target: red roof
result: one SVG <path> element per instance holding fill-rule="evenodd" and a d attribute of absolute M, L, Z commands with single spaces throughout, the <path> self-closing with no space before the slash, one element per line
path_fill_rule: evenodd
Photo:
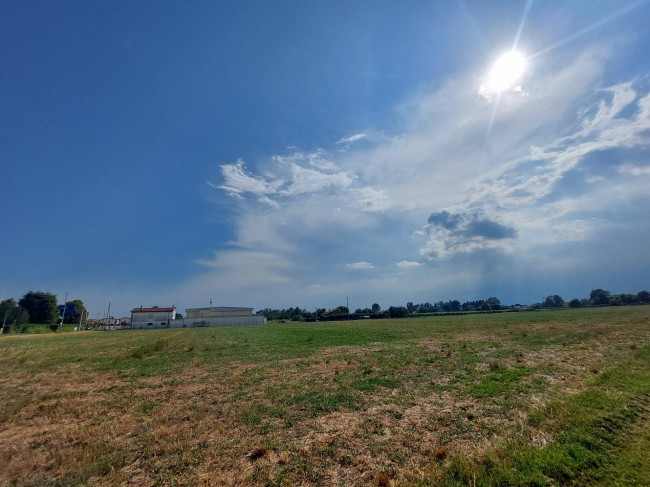
<path fill-rule="evenodd" d="M 153 308 L 144 308 L 140 307 L 142 308 L 135 308 L 130 312 L 133 313 L 139 313 L 166 312 L 173 312 L 174 308 L 173 307 L 165 308 L 159 308 L 161 307 Z"/>

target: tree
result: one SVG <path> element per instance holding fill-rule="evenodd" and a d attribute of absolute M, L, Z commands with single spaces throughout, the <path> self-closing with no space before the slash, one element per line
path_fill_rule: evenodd
<path fill-rule="evenodd" d="M 4 324 L 6 326 L 17 324 L 26 324 L 29 320 L 29 313 L 17 304 L 13 298 L 2 301 L 0 304 L 0 325 Z"/>
<path fill-rule="evenodd" d="M 500 310 L 501 308 L 501 304 L 500 300 L 496 297 L 489 297 L 486 301 L 490 306 L 492 310 Z"/>
<path fill-rule="evenodd" d="M 646 303 L 650 303 L 650 292 L 646 290 L 642 290 L 644 291 L 639 291 L 637 294 L 637 298 L 639 302 Z"/>
<path fill-rule="evenodd" d="M 638 296 L 635 294 L 620 294 L 619 297 L 622 303 L 627 304 L 633 304 L 637 302 L 638 302 Z"/>
<path fill-rule="evenodd" d="M 569 307 L 572 308 L 576 308 L 581 307 L 582 304 L 580 299 L 576 298 L 573 298 L 569 303 Z"/>
<path fill-rule="evenodd" d="M 402 318 L 407 317 L 409 313 L 407 308 L 406 308 L 402 306 L 396 307 L 392 306 L 388 309 L 390 318 Z"/>
<path fill-rule="evenodd" d="M 19 305 L 27 311 L 29 315 L 29 320 L 31 323 L 46 324 L 53 324 L 57 322 L 58 312 L 57 300 L 56 295 L 39 291 L 34 292 L 30 291 L 24 295 L 19 302 Z"/>
<path fill-rule="evenodd" d="M 609 292 L 602 289 L 595 289 L 591 291 L 589 299 L 591 304 L 596 305 L 605 305 L 609 304 L 609 300 L 611 296 Z"/>
<path fill-rule="evenodd" d="M 611 296 L 609 300 L 609 305 L 612 306 L 619 306 L 623 304 L 619 296 Z"/>
<path fill-rule="evenodd" d="M 556 294 L 557 295 L 549 296 L 547 297 L 543 304 L 543 307 L 554 308 L 559 308 L 564 307 L 565 303 L 563 299 L 560 296 Z"/>
<path fill-rule="evenodd" d="M 68 303 L 74 305 L 74 313 L 66 313 L 64 320 L 65 323 L 78 325 L 83 315 L 83 320 L 82 325 L 88 317 L 88 312 L 84 305 L 83 300 L 74 300 Z"/>
<path fill-rule="evenodd" d="M 374 303 L 371 308 L 373 314 L 377 314 L 381 312 L 381 307 L 379 304 L 375 303 Z"/>

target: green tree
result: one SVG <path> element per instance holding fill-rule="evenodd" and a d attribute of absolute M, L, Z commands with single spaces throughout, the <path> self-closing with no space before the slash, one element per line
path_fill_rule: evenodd
<path fill-rule="evenodd" d="M 0 325 L 4 324 L 6 326 L 17 324 L 26 324 L 29 320 L 29 313 L 17 304 L 13 298 L 2 301 L 0 304 Z"/>
<path fill-rule="evenodd" d="M 591 291 L 589 299 L 592 305 L 605 305 L 609 304 L 609 301 L 611 296 L 609 292 L 605 290 L 601 289 L 595 289 Z"/>
<path fill-rule="evenodd" d="M 555 308 L 559 308 L 564 307 L 565 303 L 563 299 L 558 295 L 556 294 L 557 295 L 548 296 L 544 302 L 542 307 Z"/>
<path fill-rule="evenodd" d="M 58 316 L 58 308 L 56 295 L 39 291 L 30 291 L 23 296 L 20 300 L 19 305 L 27 311 L 29 315 L 29 320 L 31 323 L 44 324 L 56 324 Z"/>
<path fill-rule="evenodd" d="M 635 294 L 622 294 L 619 297 L 623 304 L 633 304 L 637 302 L 638 302 L 638 296 Z"/>
<path fill-rule="evenodd" d="M 74 313 L 66 313 L 64 320 L 65 323 L 78 325 L 83 316 L 82 326 L 88 318 L 88 312 L 84 305 L 83 300 L 74 300 L 67 303 L 74 305 Z"/>
<path fill-rule="evenodd" d="M 373 314 L 377 314 L 381 312 L 381 307 L 378 303 L 374 303 L 371 308 Z"/>
<path fill-rule="evenodd" d="M 391 306 L 388 311 L 389 311 L 389 316 L 392 318 L 403 318 L 408 316 L 409 312 L 407 308 L 402 306 L 397 307 Z"/>
<path fill-rule="evenodd" d="M 572 308 L 576 308 L 581 307 L 582 304 L 580 299 L 576 298 L 573 298 L 569 303 L 569 307 Z"/>
<path fill-rule="evenodd" d="M 500 310 L 501 308 L 501 304 L 500 300 L 496 297 L 490 297 L 485 301 L 491 306 L 489 307 L 493 310 Z"/>
<path fill-rule="evenodd" d="M 642 290 L 644 291 L 639 291 L 637 294 L 637 298 L 639 302 L 646 303 L 650 303 L 650 292 L 646 290 Z"/>

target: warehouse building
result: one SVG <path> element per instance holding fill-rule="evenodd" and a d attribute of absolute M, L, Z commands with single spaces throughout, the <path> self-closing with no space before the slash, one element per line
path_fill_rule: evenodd
<path fill-rule="evenodd" d="M 131 315 L 131 329 L 177 328 L 210 327 L 223 326 L 260 325 L 266 324 L 266 317 L 253 315 L 253 308 L 237 307 L 218 307 L 192 308 L 186 309 L 185 318 L 176 319 L 176 307 L 159 308 L 159 307 L 147 308 L 140 307 L 132 310 Z"/>

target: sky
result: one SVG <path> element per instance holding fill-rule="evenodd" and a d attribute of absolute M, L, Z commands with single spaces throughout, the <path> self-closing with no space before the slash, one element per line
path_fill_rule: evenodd
<path fill-rule="evenodd" d="M 594 287 L 627 294 L 650 288 L 650 55 L 650 4 L 646 1 L 334 1 L 58 2 L 0 1 L 0 222 L 0 299 L 16 298 L 33 289 L 84 301 L 92 318 L 103 316 L 111 302 L 111 314 L 119 318 L 138 306 L 221 306 L 331 308 L 347 303 L 355 309 L 454 299 L 465 301 L 497 296 L 505 304 L 528 304 L 557 293 L 566 299 L 587 297 Z M 493 66 L 502 55 L 515 50 L 526 65 L 505 88 L 495 89 Z"/>

